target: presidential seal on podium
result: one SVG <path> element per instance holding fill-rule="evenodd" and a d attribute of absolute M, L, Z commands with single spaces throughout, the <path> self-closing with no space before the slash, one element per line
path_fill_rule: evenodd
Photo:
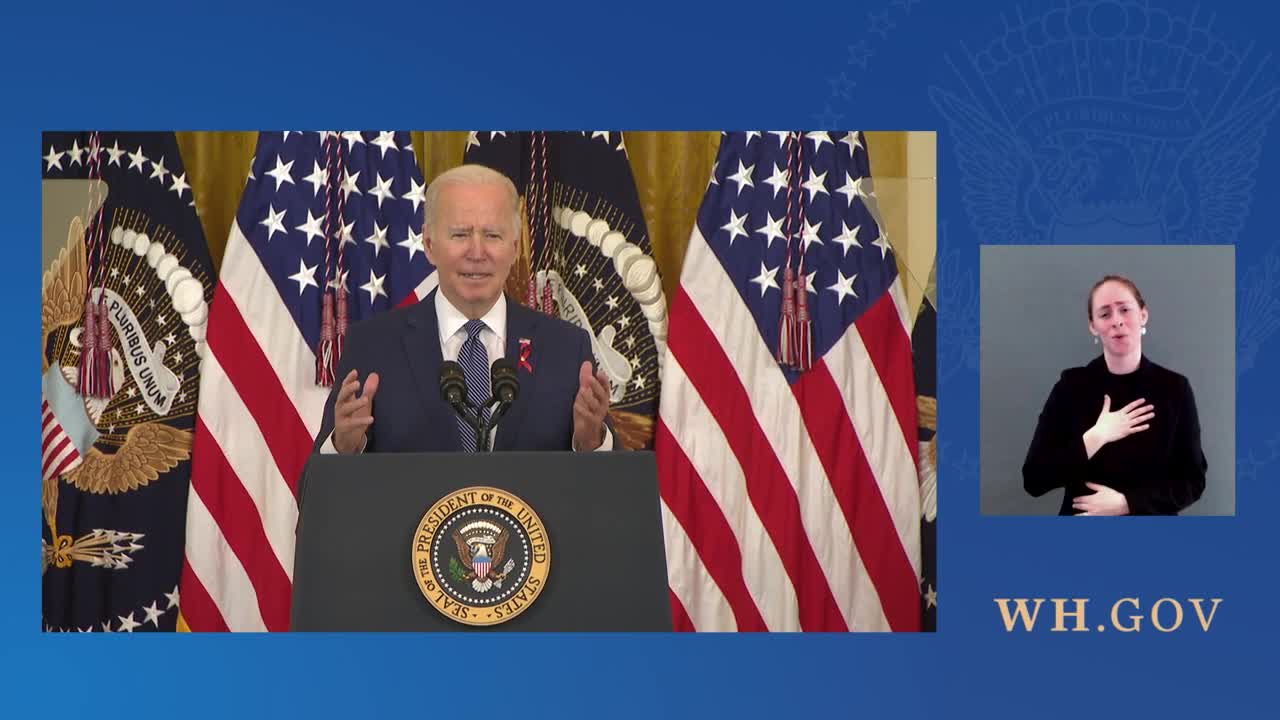
<path fill-rule="evenodd" d="M 427 601 L 447 618 L 466 625 L 485 626 L 501 624 L 520 614 L 536 600 L 545 586 L 550 566 L 550 545 L 544 525 L 531 507 L 514 495 L 496 488 L 476 486 L 457 490 L 436 501 L 424 515 L 414 534 L 411 554 L 412 570 L 417 584 Z"/>

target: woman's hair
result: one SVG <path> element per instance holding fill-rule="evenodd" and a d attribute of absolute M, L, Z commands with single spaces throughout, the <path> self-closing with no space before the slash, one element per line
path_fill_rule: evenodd
<path fill-rule="evenodd" d="M 1088 296 L 1087 305 L 1087 318 L 1092 321 L 1092 302 L 1094 295 L 1100 286 L 1107 282 L 1112 281 L 1117 282 L 1127 287 L 1135 297 L 1140 308 L 1145 310 L 1146 304 L 1141 293 L 1133 282 L 1124 276 L 1116 275 L 1106 275 L 1092 286 Z"/>

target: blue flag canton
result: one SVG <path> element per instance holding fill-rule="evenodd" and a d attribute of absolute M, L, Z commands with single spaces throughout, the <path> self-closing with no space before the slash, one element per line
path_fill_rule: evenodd
<path fill-rule="evenodd" d="M 320 337 L 323 289 L 344 281 L 349 297 L 350 323 L 395 306 L 424 280 L 432 268 L 426 258 L 422 232 L 425 185 L 414 155 L 409 132 L 290 132 L 261 133 L 236 219 L 269 275 L 310 347 L 315 347 Z M 341 144 L 342 169 L 333 179 L 343 198 L 342 218 L 339 223 L 337 198 L 326 194 L 330 183 L 325 140 L 331 137 Z M 333 237 L 326 262 L 325 220 L 328 203 Z M 343 247 L 342 278 L 338 277 L 338 243 Z"/>
<path fill-rule="evenodd" d="M 787 219 L 789 186 L 791 191 L 791 213 L 800 217 L 792 235 L 790 260 L 793 270 L 798 270 L 803 255 L 803 280 L 797 271 L 796 281 L 807 287 L 815 362 L 825 354 L 860 316 L 884 295 L 898 275 L 895 258 L 872 210 L 875 206 L 866 142 L 861 132 L 753 132 L 728 132 L 722 137 L 712 177 L 698 214 L 697 227 L 737 287 L 767 346 L 775 352 L 778 346 L 788 234 L 794 224 Z M 790 161 L 791 143 L 802 142 L 800 177 L 791 178 Z M 803 213 L 796 212 L 802 197 Z"/>

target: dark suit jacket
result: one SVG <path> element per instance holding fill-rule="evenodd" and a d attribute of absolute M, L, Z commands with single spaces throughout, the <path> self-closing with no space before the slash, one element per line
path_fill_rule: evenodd
<path fill-rule="evenodd" d="M 333 408 L 340 381 L 354 367 L 362 384 L 371 372 L 378 372 L 380 382 L 371 408 L 374 420 L 368 431 L 365 452 L 461 451 L 455 411 L 442 399 L 438 380 L 442 354 L 433 292 L 415 305 L 382 313 L 349 327 L 334 386 L 326 403 L 322 424 L 312 450 L 318 452 L 333 430 Z M 582 362 L 593 359 L 589 336 L 582 328 L 527 308 L 508 297 L 505 356 L 518 363 L 521 337 L 530 339 L 532 373 L 518 366 L 520 390 L 516 400 L 497 426 L 494 451 L 525 450 L 572 450 L 573 404 L 579 388 L 578 375 Z"/>

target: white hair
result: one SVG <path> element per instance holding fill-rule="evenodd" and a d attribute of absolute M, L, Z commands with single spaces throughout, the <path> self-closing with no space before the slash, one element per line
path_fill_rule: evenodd
<path fill-rule="evenodd" d="M 512 228 L 517 237 L 521 228 L 521 222 L 519 210 L 519 194 L 513 182 L 505 175 L 487 166 L 476 164 L 464 164 L 445 171 L 438 175 L 427 187 L 424 202 L 424 228 L 428 233 L 432 227 L 441 191 L 448 185 L 495 185 L 503 187 L 507 192 L 513 211 Z"/>

